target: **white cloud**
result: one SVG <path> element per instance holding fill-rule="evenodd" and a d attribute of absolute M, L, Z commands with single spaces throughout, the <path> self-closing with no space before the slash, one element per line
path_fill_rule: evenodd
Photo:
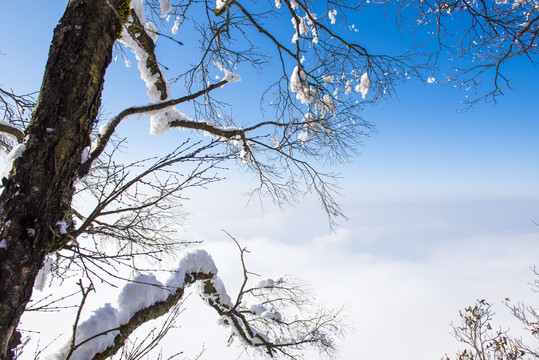
<path fill-rule="evenodd" d="M 246 262 L 249 270 L 262 276 L 274 278 L 286 274 L 300 277 L 312 284 L 317 300 L 330 306 L 348 305 L 349 322 L 353 329 L 343 341 L 340 359 L 347 360 L 365 359 L 376 360 L 395 358 L 422 360 L 441 358 L 445 353 L 452 354 L 459 348 L 450 336 L 450 321 L 457 321 L 459 309 L 472 304 L 478 298 L 486 298 L 494 304 L 501 325 L 511 319 L 499 302 L 506 297 L 532 303 L 534 294 L 528 289 L 528 283 L 534 278 L 530 270 L 539 252 L 539 228 L 526 225 L 528 217 L 511 215 L 517 219 L 523 217 L 522 224 L 504 214 L 516 208 L 499 203 L 493 208 L 470 215 L 469 204 L 464 207 L 448 204 L 419 207 L 415 204 L 386 204 L 379 207 L 358 208 L 365 213 L 334 232 L 317 230 L 320 225 L 305 207 L 282 213 L 272 212 L 258 216 L 252 209 L 245 210 L 242 206 L 228 207 L 226 212 L 219 211 L 220 207 L 211 208 L 204 214 L 194 211 L 193 223 L 198 232 L 195 239 L 205 239 L 203 246 L 212 255 L 232 299 L 241 285 L 242 271 L 237 247 L 220 228 L 224 227 L 247 249 Z M 205 346 L 206 351 L 202 359 L 223 358 L 236 358 L 241 352 L 236 344 L 226 347 L 227 331 L 216 324 L 217 315 L 195 295 L 188 298 L 178 324 L 180 328 L 173 331 L 165 342 L 165 354 L 183 351 L 186 358 L 193 358 Z M 261 279 L 252 275 L 254 283 Z M 98 307 L 102 296 L 96 298 Z M 192 238 L 188 233 L 183 238 Z M 484 209 L 480 206 L 471 209 Z"/>

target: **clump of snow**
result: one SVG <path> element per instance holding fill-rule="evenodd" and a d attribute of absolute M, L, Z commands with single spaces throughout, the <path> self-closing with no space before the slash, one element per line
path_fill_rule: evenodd
<path fill-rule="evenodd" d="M 171 30 L 171 32 L 175 35 L 177 34 L 180 24 L 179 20 L 178 19 L 177 17 L 176 20 L 175 19 L 174 24 Z"/>
<path fill-rule="evenodd" d="M 129 283 L 124 286 L 118 298 L 119 312 L 119 320 L 121 324 L 125 323 L 138 311 L 160 301 L 164 301 L 170 295 L 170 291 L 164 288 L 163 284 L 156 279 L 155 275 L 151 274 L 139 274 Z"/>
<path fill-rule="evenodd" d="M 351 80 L 347 80 L 345 87 L 345 94 L 347 95 L 351 93 L 352 91 L 352 84 Z"/>
<path fill-rule="evenodd" d="M 219 62 L 217 62 L 213 63 L 224 73 L 224 77 L 223 80 L 225 80 L 229 83 L 237 82 L 241 81 L 241 77 L 225 68 L 223 64 Z"/>
<path fill-rule="evenodd" d="M 271 279 L 265 279 L 260 281 L 259 281 L 255 287 L 258 288 L 270 287 L 274 286 L 275 282 L 275 280 Z"/>
<path fill-rule="evenodd" d="M 331 76 L 326 75 L 322 75 L 322 79 L 327 85 L 327 83 L 331 83 L 335 81 L 334 75 L 329 75 Z"/>
<path fill-rule="evenodd" d="M 300 23 L 298 24 L 296 19 L 294 16 L 291 20 L 293 24 L 295 30 L 301 35 L 307 34 L 308 33 L 310 29 L 307 24 L 304 17 L 301 17 L 300 19 Z"/>
<path fill-rule="evenodd" d="M 292 39 L 292 43 L 296 43 L 301 35 L 307 35 L 310 31 L 313 36 L 312 43 L 318 43 L 318 34 L 316 26 L 309 27 L 309 25 L 313 25 L 312 21 L 308 15 L 304 17 L 299 17 L 299 25 L 297 18 L 293 17 L 291 20 L 293 24 L 295 31 Z M 313 14 L 310 15 L 315 18 L 317 17 Z"/>
<path fill-rule="evenodd" d="M 2 239 L 0 242 L 0 249 L 7 249 L 7 244 L 5 239 Z"/>
<path fill-rule="evenodd" d="M 218 270 L 211 256 L 205 250 L 196 250 L 185 255 L 181 260 L 176 273 L 172 275 L 166 284 L 167 287 L 174 288 L 183 287 L 185 284 L 185 278 L 186 274 L 202 273 L 209 274 L 213 274 L 212 283 L 216 290 L 216 294 L 201 294 L 201 296 L 207 300 L 209 299 L 213 299 L 217 296 L 221 304 L 228 306 L 232 306 L 232 303 L 223 283 L 217 275 Z"/>
<path fill-rule="evenodd" d="M 232 307 L 233 305 L 230 297 L 227 293 L 224 284 L 220 278 L 216 276 L 213 277 L 212 282 L 217 294 L 207 294 L 201 293 L 201 297 L 207 300 L 211 299 L 215 300 L 219 300 L 219 303 L 228 307 Z"/>
<path fill-rule="evenodd" d="M 224 80 L 228 81 L 228 83 L 238 82 L 241 81 L 241 77 L 238 75 L 227 70 L 224 70 Z"/>
<path fill-rule="evenodd" d="M 335 24 L 336 23 L 336 19 L 337 11 L 335 8 L 334 10 L 330 10 L 328 13 L 328 15 L 330 19 L 331 24 Z"/>
<path fill-rule="evenodd" d="M 150 118 L 150 133 L 153 135 L 158 135 L 162 134 L 170 129 L 170 123 L 175 120 L 191 120 L 188 116 L 180 111 L 176 108 L 172 106 L 161 110 L 156 111 L 151 113 Z"/>
<path fill-rule="evenodd" d="M 276 8 L 281 8 L 282 4 L 282 1 L 280 0 L 275 0 L 275 4 Z"/>
<path fill-rule="evenodd" d="M 307 112 L 303 117 L 302 122 L 307 123 L 312 122 L 310 121 L 314 120 L 314 118 L 313 114 L 311 112 Z"/>
<path fill-rule="evenodd" d="M 160 17 L 162 18 L 166 18 L 169 12 L 172 8 L 172 6 L 169 0 L 160 0 L 160 7 L 161 13 Z"/>
<path fill-rule="evenodd" d="M 259 315 L 263 313 L 268 310 L 263 306 L 258 304 L 254 305 L 252 305 L 249 307 L 249 311 L 253 312 L 255 315 Z"/>
<path fill-rule="evenodd" d="M 435 77 L 431 76 L 429 78 L 428 76 L 427 83 L 431 84 L 429 83 L 432 83 L 436 82 L 436 81 Z"/>
<path fill-rule="evenodd" d="M 3 173 L 2 177 L 7 177 L 12 169 L 13 163 L 16 159 L 20 158 L 26 149 L 26 146 L 23 144 L 19 144 L 15 146 L 14 146 L 6 158 L 6 166 Z"/>
<path fill-rule="evenodd" d="M 356 92 L 361 92 L 363 100 L 364 99 L 365 99 L 370 87 L 371 83 L 368 73 L 364 73 L 361 77 L 360 83 L 356 86 Z"/>
<path fill-rule="evenodd" d="M 289 87 L 292 92 L 296 93 L 296 98 L 302 102 L 303 104 L 307 104 L 313 101 L 316 96 L 316 90 L 308 84 L 307 80 L 307 76 L 305 72 L 297 66 L 294 69 L 294 70 L 290 79 L 290 83 Z"/>
<path fill-rule="evenodd" d="M 308 141 L 309 139 L 309 134 L 306 130 L 302 132 L 298 135 L 298 140 L 304 143 Z"/>
<path fill-rule="evenodd" d="M 52 256 L 47 256 L 44 262 L 43 266 L 39 271 L 34 284 L 34 289 L 38 290 L 39 291 L 43 291 L 43 290 L 48 279 L 51 273 L 53 272 L 54 268 L 55 258 Z"/>
<path fill-rule="evenodd" d="M 282 320 L 282 315 L 272 307 L 273 308 L 268 309 L 262 313 L 261 312 L 260 317 L 280 321 Z"/>
<path fill-rule="evenodd" d="M 241 160 L 245 163 L 249 162 L 252 158 L 252 154 L 254 151 L 254 145 L 251 141 L 247 141 L 238 137 L 233 141 L 233 146 L 241 148 L 241 149 L 238 155 Z"/>
<path fill-rule="evenodd" d="M 320 108 L 322 114 L 324 114 L 328 112 L 334 113 L 336 110 L 333 99 L 329 94 L 325 94 L 322 98 L 322 99 L 318 107 Z"/>
<path fill-rule="evenodd" d="M 227 0 L 216 0 L 216 10 L 219 11 L 223 9 L 227 4 Z"/>
<path fill-rule="evenodd" d="M 168 287 L 176 288 L 184 286 L 185 279 L 185 275 L 191 273 L 208 273 L 217 274 L 217 269 L 211 256 L 205 250 L 196 250 L 185 255 L 180 262 L 176 273 L 172 275 L 165 285 Z"/>

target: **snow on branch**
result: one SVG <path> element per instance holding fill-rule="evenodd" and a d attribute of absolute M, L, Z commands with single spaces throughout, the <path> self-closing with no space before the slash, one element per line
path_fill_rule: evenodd
<path fill-rule="evenodd" d="M 164 75 L 158 64 L 155 52 L 155 43 L 157 31 L 152 23 L 146 23 L 145 18 L 139 19 L 144 14 L 138 15 L 143 9 L 139 11 L 133 11 L 131 14 L 133 20 L 131 25 L 125 28 L 119 41 L 124 45 L 132 50 L 138 62 L 138 68 L 141 74 L 141 77 L 145 82 L 148 89 L 148 94 L 151 102 L 163 101 L 169 98 L 169 91 L 168 84 Z"/>
<path fill-rule="evenodd" d="M 89 319 L 75 326 L 74 337 L 49 358 L 53 360 L 101 360 L 113 356 L 124 344 L 130 334 L 144 323 L 168 313 L 182 300 L 187 287 L 197 282 L 201 283 L 201 297 L 222 316 L 222 325 L 229 326 L 232 332 L 231 338 L 238 336 L 244 345 L 261 349 L 272 357 L 279 354 L 290 356 L 298 356 L 293 352 L 302 348 L 306 345 L 315 345 L 327 352 L 334 351 L 334 341 L 332 337 L 338 335 L 342 331 L 338 318 L 338 312 L 316 312 L 303 320 L 296 316 L 287 320 L 283 311 L 291 304 L 301 308 L 307 303 L 302 300 L 301 291 L 297 286 L 291 285 L 282 279 L 274 280 L 268 279 L 247 290 L 243 287 L 236 303 L 233 304 L 221 280 L 217 275 L 218 271 L 210 255 L 201 249 L 187 254 L 181 261 L 177 269 L 165 284 L 158 281 L 153 274 L 140 274 L 124 287 L 119 295 L 117 308 L 110 304 L 106 304 L 94 312 Z M 246 304 L 243 299 L 259 300 L 259 304 Z M 84 300 L 87 295 L 83 290 Z"/>

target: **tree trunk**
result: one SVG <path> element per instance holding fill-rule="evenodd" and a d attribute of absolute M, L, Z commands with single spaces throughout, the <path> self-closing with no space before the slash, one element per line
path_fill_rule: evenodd
<path fill-rule="evenodd" d="M 96 121 L 106 69 L 111 60 L 113 45 L 121 33 L 123 17 L 128 16 L 129 0 L 70 0 L 63 16 L 55 30 L 38 102 L 27 131 L 26 149 L 21 157 L 15 161 L 10 176 L 2 181 L 5 186 L 0 197 L 0 240 L 4 246 L 0 247 L 0 360 L 12 359 L 12 349 L 19 343 L 20 335 L 16 330 L 19 320 L 31 296 L 34 281 L 46 254 L 62 248 L 69 240 L 69 236 L 59 234 L 57 222 L 64 221 L 70 225 L 70 208 L 82 152 L 85 147 L 90 145 L 90 133 Z"/>

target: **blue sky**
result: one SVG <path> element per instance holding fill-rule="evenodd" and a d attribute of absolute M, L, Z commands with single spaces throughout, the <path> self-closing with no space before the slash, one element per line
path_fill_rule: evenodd
<path fill-rule="evenodd" d="M 351 303 L 351 321 L 356 331 L 351 333 L 343 345 L 343 359 L 386 359 L 392 357 L 423 359 L 439 358 L 454 347 L 449 337 L 449 322 L 456 319 L 458 309 L 470 304 L 477 297 L 491 297 L 495 303 L 506 297 L 527 298 L 527 283 L 533 279 L 529 270 L 536 260 L 539 232 L 532 219 L 539 220 L 539 146 L 537 141 L 539 126 L 536 104 L 539 87 L 539 70 L 524 61 L 516 61 L 512 66 L 514 90 L 499 98 L 497 105 L 481 103 L 466 112 L 458 112 L 464 106 L 458 101 L 467 94 L 450 86 L 413 81 L 400 87 L 395 98 L 366 108 L 363 116 L 379 130 L 364 140 L 360 152 L 351 165 L 334 168 L 343 174 L 341 203 L 351 221 L 341 221 L 336 232 L 332 232 L 318 203 L 308 195 L 300 205 L 280 210 L 268 203 L 246 206 L 247 198 L 242 195 L 252 185 L 238 168 L 233 167 L 228 179 L 206 191 L 195 190 L 185 208 L 191 212 L 191 225 L 180 236 L 190 240 L 205 240 L 229 282 L 234 284 L 237 277 L 235 265 L 229 260 L 236 250 L 219 229 L 225 228 L 252 250 L 254 272 L 274 274 L 289 273 L 300 275 L 312 282 L 321 300 L 333 304 L 346 300 Z M 5 15 L 0 27 L 3 37 L 0 60 L 0 84 L 24 92 L 38 90 L 53 28 L 62 13 L 65 1 L 56 0 L 51 2 L 29 1 L 22 13 L 16 1 L 0 2 L 0 13 Z M 113 114 L 128 106 L 148 102 L 144 85 L 135 66 L 128 69 L 119 61 L 112 64 L 105 84 L 104 101 L 107 111 Z M 175 142 L 177 132 L 154 138 L 148 134 L 149 125 L 143 120 L 129 119 L 122 129 L 134 146 L 130 154 L 142 156 L 154 147 Z M 375 19 L 363 18 L 356 22 L 366 40 L 376 46 L 385 41 L 394 47 L 406 43 L 386 30 L 392 27 Z M 257 84 L 239 70 L 245 81 L 225 87 L 226 91 L 248 93 Z M 258 110 L 258 99 L 240 104 L 246 118 Z M 191 317 L 204 316 L 199 308 Z M 419 346 L 424 348 L 420 356 L 415 351 Z M 396 346 L 384 346 L 389 340 Z"/>

